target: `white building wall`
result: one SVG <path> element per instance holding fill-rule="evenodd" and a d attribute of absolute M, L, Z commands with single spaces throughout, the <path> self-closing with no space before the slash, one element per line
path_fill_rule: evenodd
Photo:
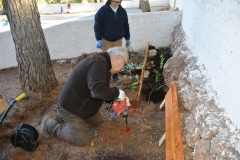
<path fill-rule="evenodd" d="M 207 72 L 205 74 L 209 80 L 210 85 L 209 90 L 212 88 L 217 94 L 219 107 L 225 109 L 227 115 L 236 126 L 240 129 L 240 123 L 239 119 L 240 115 L 240 94 L 238 93 L 240 90 L 240 41 L 240 32 L 239 28 L 240 24 L 240 0 L 205 1 L 199 0 L 194 1 L 188 0 L 180 0 L 183 5 L 183 9 L 182 26 L 188 38 L 188 45 L 194 52 L 198 58 L 200 65 Z"/>
<path fill-rule="evenodd" d="M 97 50 L 95 45 L 96 41 L 93 28 L 94 20 L 90 19 L 91 20 L 81 20 L 68 22 L 57 25 L 44 29 L 44 33 L 46 40 L 50 53 L 51 59 L 73 58 L 79 56 L 84 53 L 96 52 Z M 172 12 L 154 12 L 144 13 L 132 14 L 128 16 L 129 20 L 130 29 L 131 37 L 131 45 L 134 50 L 146 49 L 148 41 L 152 45 L 156 47 L 161 47 L 171 45 L 173 40 L 171 35 L 173 31 L 175 26 L 180 25 L 181 20 L 182 12 L 170 11 Z M 14 44 L 12 38 L 10 31 L 0 32 L 0 57 L 0 69 L 4 68 L 8 68 L 13 66 L 17 66 L 16 56 Z M 123 40 L 123 44 L 125 44 L 125 40 Z"/>

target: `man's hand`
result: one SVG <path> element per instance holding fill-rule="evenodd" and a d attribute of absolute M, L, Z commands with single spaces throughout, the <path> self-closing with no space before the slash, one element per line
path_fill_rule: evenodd
<path fill-rule="evenodd" d="M 96 47 L 102 49 L 102 40 L 98 40 L 96 44 Z"/>
<path fill-rule="evenodd" d="M 119 88 L 119 92 L 118 101 L 123 101 L 126 97 L 125 92 L 120 89 Z"/>

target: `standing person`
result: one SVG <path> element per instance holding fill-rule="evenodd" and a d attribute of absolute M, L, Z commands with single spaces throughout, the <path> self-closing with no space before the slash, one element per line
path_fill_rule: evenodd
<path fill-rule="evenodd" d="M 110 101 L 116 99 L 123 101 L 126 97 L 127 106 L 130 106 L 129 99 L 125 96 L 125 92 L 115 87 L 110 88 L 109 83 L 111 75 L 118 72 L 125 66 L 129 59 L 129 55 L 126 49 L 122 47 L 115 47 L 109 49 L 105 52 L 100 53 L 89 56 L 78 64 L 73 70 L 70 75 L 63 89 L 60 94 L 58 101 L 57 110 L 57 115 L 55 120 L 48 117 L 49 116 L 44 116 L 42 122 L 40 131 L 40 135 L 44 138 L 48 138 L 50 135 L 66 141 L 73 144 L 80 146 L 85 146 L 90 140 L 86 127 L 86 123 L 94 125 L 100 124 L 104 122 L 104 118 L 102 114 L 99 109 L 104 101 Z M 59 122 L 65 122 L 65 125 L 63 125 Z"/>
<path fill-rule="evenodd" d="M 124 37 L 126 41 L 126 45 L 130 44 L 130 35 L 128 19 L 127 13 L 125 9 L 121 6 L 121 0 L 108 0 L 105 5 L 101 7 L 98 11 L 95 16 L 94 29 L 95 35 L 96 41 L 97 39 L 96 47 L 102 49 L 103 53 L 104 52 L 111 47 L 118 46 L 122 46 L 122 38 Z M 117 76 L 117 74 L 114 74 L 112 78 L 117 84 L 121 84 Z"/>

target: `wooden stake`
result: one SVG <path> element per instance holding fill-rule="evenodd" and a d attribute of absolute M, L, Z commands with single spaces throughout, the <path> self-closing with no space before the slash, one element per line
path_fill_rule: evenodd
<path fill-rule="evenodd" d="M 159 141 L 159 146 L 161 146 L 161 145 L 166 138 L 166 131 L 162 136 L 160 140 Z"/>
<path fill-rule="evenodd" d="M 137 101 L 139 101 L 142 87 L 143 80 L 144 78 L 144 74 L 147 61 L 149 52 L 149 41 L 148 44 L 145 55 L 144 62 L 143 62 L 141 75 L 139 84 L 139 88 L 137 96 Z"/>
<path fill-rule="evenodd" d="M 160 111 L 164 106 L 165 108 L 165 99 L 164 99 L 161 104 L 159 108 L 160 108 Z"/>

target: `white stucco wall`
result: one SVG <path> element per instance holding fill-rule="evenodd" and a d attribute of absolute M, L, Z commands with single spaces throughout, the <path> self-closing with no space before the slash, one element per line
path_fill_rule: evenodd
<path fill-rule="evenodd" d="M 79 56 L 84 53 L 96 52 L 97 50 L 95 45 L 96 41 L 93 29 L 94 19 L 89 20 L 78 20 L 64 23 L 57 25 L 44 29 L 44 32 L 47 44 L 49 48 L 51 59 L 71 58 Z M 156 47 L 169 46 L 172 42 L 172 33 L 175 26 L 180 25 L 182 12 L 180 11 L 171 11 L 169 12 L 158 12 L 140 13 L 128 15 L 130 28 L 131 38 L 131 45 L 134 50 L 146 49 L 148 41 L 152 45 Z M 0 56 L 1 54 L 0 63 L 0 69 L 4 68 L 8 68 L 13 66 L 17 66 L 16 56 L 14 44 L 12 38 L 10 31 L 0 32 Z M 125 43 L 125 40 L 122 41 Z"/>
<path fill-rule="evenodd" d="M 211 87 L 216 93 L 217 100 L 220 108 L 224 108 L 227 114 L 227 115 L 236 126 L 240 129 L 240 123 L 239 119 L 240 115 L 240 93 L 239 95 L 240 87 L 240 63 L 239 65 L 240 57 L 240 32 L 239 28 L 240 24 L 240 0 L 205 1 L 197 0 L 198 1 L 184 0 L 180 0 L 183 4 L 183 9 L 182 26 L 188 38 L 188 44 L 199 59 L 200 66 L 206 70 L 205 74 L 209 80 L 208 82 L 211 86 L 207 89 L 211 90 Z"/>

